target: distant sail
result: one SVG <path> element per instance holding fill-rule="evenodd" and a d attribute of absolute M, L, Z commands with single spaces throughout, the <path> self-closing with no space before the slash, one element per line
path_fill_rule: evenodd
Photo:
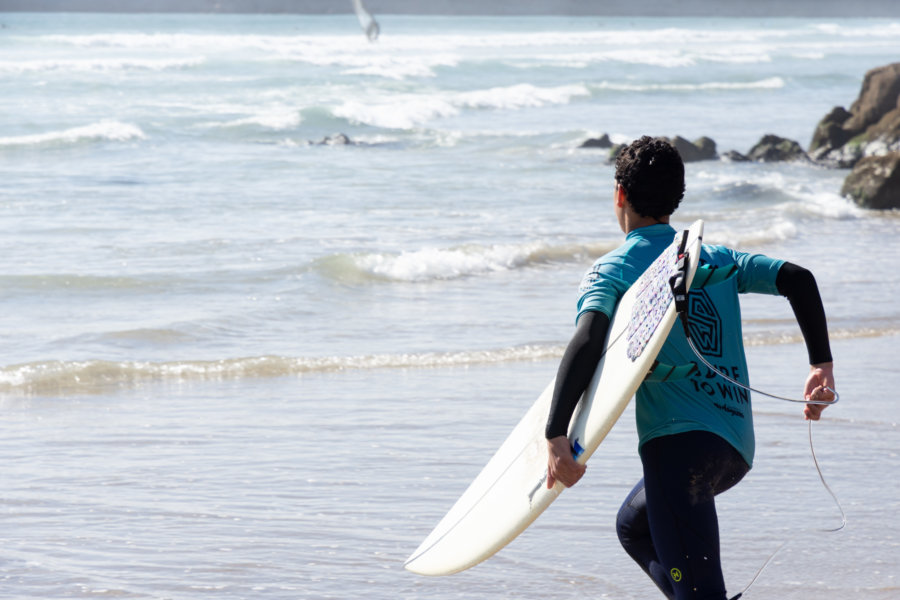
<path fill-rule="evenodd" d="M 361 26 L 365 32 L 369 41 L 374 41 L 378 38 L 380 31 L 380 27 L 374 18 L 366 9 L 363 5 L 362 0 L 352 0 L 353 7 L 358 18 Z"/>

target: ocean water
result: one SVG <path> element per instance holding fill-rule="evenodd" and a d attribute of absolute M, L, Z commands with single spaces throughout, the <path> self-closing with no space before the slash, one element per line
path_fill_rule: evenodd
<path fill-rule="evenodd" d="M 867 70 L 900 57 L 900 22 L 887 20 L 379 17 L 383 36 L 369 44 L 352 16 L 280 16 L 0 14 L 0 333 L 0 597 L 7 598 L 606 598 L 653 598 L 656 590 L 618 546 L 612 525 L 618 505 L 640 474 L 631 409 L 589 464 L 588 475 L 510 546 L 482 565 L 452 577 L 432 579 L 406 573 L 402 564 L 467 485 L 551 377 L 572 330 L 576 285 L 593 259 L 622 241 L 611 207 L 613 169 L 604 151 L 577 149 L 585 139 L 607 133 L 617 142 L 647 134 L 715 138 L 720 152 L 748 149 L 770 132 L 808 144 L 817 121 L 835 105 L 850 106 Z M 812 428 L 818 460 L 848 519 L 839 533 L 840 511 L 818 479 L 798 406 L 756 397 L 757 463 L 745 482 L 719 499 L 725 577 L 732 595 L 744 589 L 773 551 L 786 542 L 744 597 L 888 600 L 900 597 L 900 457 L 894 394 L 900 382 L 892 361 L 900 336 L 900 213 L 862 211 L 838 194 L 846 173 L 805 164 L 758 164 L 712 161 L 687 165 L 687 195 L 674 224 L 706 219 L 706 240 L 784 258 L 813 269 L 826 304 L 842 401 Z M 754 385 L 780 394 L 799 394 L 807 369 L 805 351 L 787 302 L 774 297 L 747 297 L 742 308 Z M 321 143 L 340 134 L 350 137 L 350 145 Z"/>

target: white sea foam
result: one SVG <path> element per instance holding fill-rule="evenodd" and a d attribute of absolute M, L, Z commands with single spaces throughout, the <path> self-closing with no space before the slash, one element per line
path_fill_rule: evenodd
<path fill-rule="evenodd" d="M 288 107 L 275 107 L 251 116 L 215 124 L 212 126 L 229 128 L 231 127 L 254 126 L 254 125 L 277 131 L 295 128 L 303 121 L 300 113 L 297 109 Z"/>
<path fill-rule="evenodd" d="M 831 219 L 856 219 L 864 217 L 868 214 L 865 210 L 846 199 L 834 190 L 826 191 L 816 191 L 803 188 L 799 189 L 795 188 L 788 191 L 798 199 L 777 207 L 776 210 L 783 210 L 790 214 L 807 216 L 824 217 Z"/>
<path fill-rule="evenodd" d="M 776 76 L 758 80 L 744 82 L 740 81 L 717 81 L 697 83 L 657 83 L 637 84 L 605 81 L 590 85 L 591 89 L 631 92 L 666 91 L 689 92 L 701 91 L 777 89 L 785 87 L 784 79 Z"/>
<path fill-rule="evenodd" d="M 813 60 L 824 60 L 827 56 L 826 52 L 820 51 L 815 51 L 811 50 L 804 52 L 796 52 L 791 54 L 791 56 L 798 59 Z"/>
<path fill-rule="evenodd" d="M 331 66 L 343 69 L 345 75 L 365 75 L 382 77 L 397 80 L 416 77 L 435 77 L 435 69 L 442 67 L 454 67 L 459 63 L 459 57 L 453 54 L 441 53 L 400 54 L 381 51 L 360 52 L 356 50 L 338 49 L 331 50 L 319 48 L 315 51 L 308 51 L 283 57 L 291 60 L 321 66 Z"/>
<path fill-rule="evenodd" d="M 289 61 L 342 69 L 346 75 L 367 75 L 398 80 L 413 77 L 433 77 L 438 67 L 456 67 L 462 62 L 482 62 L 485 49 L 495 53 L 499 61 L 528 69 L 536 65 L 587 67 L 602 62 L 609 62 L 677 68 L 690 66 L 703 61 L 734 63 L 768 62 L 771 41 L 791 34 L 784 30 L 742 30 L 734 31 L 699 28 L 661 28 L 648 30 L 602 29 L 591 31 L 526 31 L 515 33 L 496 31 L 477 36 L 454 33 L 427 35 L 399 33 L 384 37 L 377 45 L 368 44 L 355 32 L 351 35 L 277 35 L 186 33 L 124 33 L 44 36 L 45 42 L 88 49 L 120 48 L 135 51 L 171 50 L 220 56 L 224 53 L 240 53 L 242 60 Z M 554 53 L 535 54 L 533 50 L 545 48 Z M 520 49 L 528 49 L 524 57 Z"/>
<path fill-rule="evenodd" d="M 830 36 L 849 37 L 857 38 L 861 37 L 871 41 L 874 38 L 884 38 L 892 42 L 896 42 L 900 37 L 900 23 L 896 22 L 876 23 L 867 23 L 863 26 L 859 26 L 851 21 L 845 24 L 831 23 L 825 23 L 815 24 L 811 26 L 811 30 L 826 34 Z"/>
<path fill-rule="evenodd" d="M 333 109 L 333 114 L 348 121 L 392 129 L 410 129 L 436 118 L 455 116 L 459 113 L 459 109 L 447 100 L 434 96 L 418 96 L 409 94 L 367 101 L 359 100 L 349 100 Z"/>
<path fill-rule="evenodd" d="M 528 107 L 536 107 L 555 104 L 567 104 L 575 97 L 591 96 L 588 88 L 581 84 L 568 85 L 551 88 L 542 88 L 529 84 L 519 84 L 512 86 L 487 89 L 461 93 L 457 95 L 454 102 L 469 107 L 510 109 Z"/>
<path fill-rule="evenodd" d="M 757 228 L 748 229 L 719 226 L 716 231 L 704 235 L 704 242 L 716 245 L 724 245 L 737 248 L 757 248 L 773 242 L 796 238 L 799 232 L 797 225 L 789 220 L 780 219 L 774 222 L 766 223 Z"/>
<path fill-rule="evenodd" d="M 751 178 L 739 167 L 735 170 L 715 173 L 702 170 L 696 174 L 705 186 L 711 184 L 713 194 L 729 201 L 738 201 L 745 211 L 762 210 L 769 214 L 781 214 L 795 222 L 800 218 L 812 216 L 833 219 L 854 219 L 863 217 L 866 212 L 839 194 L 840 181 L 844 177 L 838 172 L 826 172 L 827 178 L 810 178 L 802 171 L 763 169 L 754 170 Z M 794 233 L 782 228 L 780 231 L 793 237 Z M 814 167 L 808 167 L 812 172 L 820 175 Z M 757 209 L 752 208 L 754 202 L 760 202 Z M 735 208 L 731 208 L 730 213 L 735 215 Z"/>
<path fill-rule="evenodd" d="M 900 23 L 884 22 L 861 25 L 850 23 L 823 23 L 790 27 L 731 28 L 701 25 L 679 27 L 631 28 L 598 27 L 594 29 L 537 30 L 513 32 L 500 28 L 483 31 L 481 35 L 472 35 L 453 31 L 424 34 L 406 31 L 394 31 L 380 39 L 377 45 L 368 44 L 356 30 L 348 28 L 345 33 L 275 32 L 267 34 L 242 33 L 178 32 L 171 33 L 115 32 L 80 34 L 51 34 L 39 36 L 38 41 L 44 44 L 84 48 L 152 50 L 206 50 L 229 51 L 257 50 L 277 55 L 300 57 L 304 54 L 323 56 L 357 50 L 361 54 L 403 54 L 411 51 L 421 56 L 448 53 L 477 51 L 485 48 L 495 48 L 503 51 L 526 48 L 533 52 L 543 48 L 606 48 L 641 51 L 653 47 L 670 49 L 681 48 L 727 52 L 737 46 L 741 51 L 760 49 L 789 40 L 795 45 L 821 40 L 822 35 L 850 38 L 881 38 L 893 42 L 900 33 Z"/>
<path fill-rule="evenodd" d="M 361 269 L 379 277 L 402 281 L 420 281 L 434 279 L 448 279 L 488 272 L 513 269 L 526 263 L 533 248 L 510 246 L 494 246 L 487 248 L 480 247 L 451 249 L 426 249 L 394 255 L 378 254 L 361 257 L 357 262 Z"/>
<path fill-rule="evenodd" d="M 39 41 L 48 45 L 67 45 L 82 48 L 107 48 L 145 50 L 188 50 L 207 49 L 223 51 L 234 50 L 262 49 L 271 51 L 301 47 L 310 41 L 310 37 L 275 35 L 221 34 L 199 33 L 156 33 L 118 32 L 112 33 L 78 34 L 57 34 L 41 36 Z"/>
<path fill-rule="evenodd" d="M 347 68 L 342 73 L 349 75 L 364 75 L 375 76 L 398 80 L 414 77 L 435 77 L 435 67 L 451 65 L 452 61 L 425 61 L 407 58 L 390 58 L 372 61 L 368 61 L 364 64 Z"/>
<path fill-rule="evenodd" d="M 89 125 L 44 133 L 0 138 L 0 147 L 31 146 L 50 144 L 69 144 L 84 141 L 125 141 L 135 139 L 142 139 L 146 137 L 141 129 L 134 125 L 115 121 L 102 121 Z"/>
<path fill-rule="evenodd" d="M 597 67 L 603 63 L 613 63 L 617 62 L 632 65 L 643 65 L 668 68 L 694 67 L 697 63 L 710 62 L 732 64 L 754 64 L 771 62 L 772 59 L 767 48 L 738 48 L 697 50 L 692 48 L 679 48 L 663 47 L 658 49 L 642 48 L 621 48 L 599 51 L 589 51 L 549 54 L 527 59 L 515 58 L 507 60 L 510 65 L 524 69 L 531 69 L 543 67 L 561 67 L 581 69 Z"/>
<path fill-rule="evenodd" d="M 207 59 L 200 57 L 170 58 L 111 58 L 96 57 L 79 59 L 49 59 L 16 61 L 4 60 L 0 61 L 0 73 L 17 74 L 58 71 L 83 73 L 90 72 L 97 72 L 104 73 L 116 71 L 160 71 L 190 68 L 203 65 Z"/>
<path fill-rule="evenodd" d="M 500 244 L 485 246 L 473 244 L 454 248 L 426 248 L 398 253 L 375 253 L 352 256 L 335 256 L 320 262 L 320 269 L 337 278 L 360 277 L 406 282 L 452 279 L 515 269 L 558 261 L 562 262 L 596 256 L 612 248 L 609 244 L 565 244 L 557 245 L 540 242 L 521 244 Z"/>
<path fill-rule="evenodd" d="M 557 359 L 562 355 L 563 347 L 555 345 L 526 345 L 506 348 L 444 352 L 305 357 L 267 356 L 232 358 L 227 359 L 159 362 L 88 360 L 82 361 L 48 361 L 0 367 L 0 392 L 27 395 L 86 394 L 107 392 L 112 388 L 134 387 L 149 383 L 178 383 L 192 381 L 221 381 L 284 377 L 297 377 L 313 373 L 324 373 L 348 370 L 438 368 Z"/>
<path fill-rule="evenodd" d="M 430 94 L 401 94 L 369 98 L 365 100 L 347 100 L 332 110 L 334 115 L 352 121 L 380 127 L 400 129 L 411 129 L 435 119 L 457 116 L 463 109 L 514 110 L 524 108 L 569 104 L 574 98 L 590 96 L 590 91 L 583 83 L 553 87 L 541 87 L 530 84 L 519 84 L 514 86 L 499 87 L 463 92 L 438 92 Z"/>

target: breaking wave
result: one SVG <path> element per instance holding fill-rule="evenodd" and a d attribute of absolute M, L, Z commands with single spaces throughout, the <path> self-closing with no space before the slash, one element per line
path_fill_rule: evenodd
<path fill-rule="evenodd" d="M 590 91 L 585 85 L 576 84 L 554 87 L 541 87 L 529 84 L 518 85 L 460 92 L 446 92 L 431 94 L 393 94 L 389 96 L 346 101 L 332 109 L 332 115 L 354 122 L 380 127 L 399 129 L 410 129 L 434 119 L 457 116 L 463 109 L 510 110 L 569 104 L 574 98 L 590 96 Z"/>
<path fill-rule="evenodd" d="M 604 82 L 590 85 L 593 89 L 630 92 L 653 92 L 657 91 L 670 92 L 723 91 L 765 89 L 779 89 L 785 87 L 785 80 L 778 76 L 758 80 L 742 82 L 738 81 L 718 81 L 695 83 L 640 83 Z"/>
<path fill-rule="evenodd" d="M 116 71 L 157 71 L 176 70 L 202 66 L 206 60 L 202 57 L 176 58 L 157 59 L 153 58 L 110 58 L 97 57 L 85 59 L 54 59 L 19 61 L 0 61 L 0 73 L 15 74 L 38 73 L 57 71 L 68 73 L 104 73 Z"/>
<path fill-rule="evenodd" d="M 411 282 L 454 279 L 493 272 L 506 271 L 538 265 L 589 259 L 602 254 L 613 248 L 613 244 L 590 244 L 552 245 L 540 242 L 526 244 L 490 245 L 469 245 L 453 248 L 428 248 L 397 253 L 373 253 L 333 255 L 316 261 L 315 269 L 327 276 L 345 281 L 373 280 Z"/>
<path fill-rule="evenodd" d="M 136 126 L 116 121 L 101 121 L 90 125 L 36 134 L 0 138 L 0 147 L 29 147 L 51 145 L 70 145 L 84 142 L 105 141 L 124 141 L 146 138 L 144 132 Z"/>
<path fill-rule="evenodd" d="M 552 345 L 527 345 L 502 349 L 408 354 L 378 354 L 353 356 L 307 357 L 263 356 L 204 361 L 182 361 L 160 362 L 90 360 L 80 361 L 46 361 L 10 366 L 0 369 L 0 392 L 27 395 L 57 395 L 102 393 L 114 388 L 130 388 L 151 383 L 178 383 L 290 377 L 350 370 L 460 367 L 501 363 L 557 359 L 562 355 L 563 347 Z"/>

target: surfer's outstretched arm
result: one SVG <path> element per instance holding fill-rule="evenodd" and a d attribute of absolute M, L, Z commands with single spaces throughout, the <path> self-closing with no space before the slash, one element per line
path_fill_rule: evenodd
<path fill-rule="evenodd" d="M 584 473 L 585 467 L 573 459 L 567 437 L 568 427 L 578 401 L 590 382 L 602 354 L 610 320 L 605 313 L 592 311 L 584 313 L 579 319 L 573 337 L 569 343 L 559 366 L 552 400 L 545 431 L 549 454 L 547 487 L 551 489 L 557 480 L 568 487 L 575 484 Z"/>
<path fill-rule="evenodd" d="M 815 278 L 811 272 L 804 268 L 786 261 L 779 270 L 776 280 L 776 286 L 779 293 L 788 299 L 800 327 L 808 351 L 811 370 L 805 384 L 804 397 L 808 400 L 827 400 L 835 398 L 833 393 L 826 388 L 834 389 L 833 365 L 826 320 L 824 308 Z M 818 420 L 826 405 L 807 404 L 804 410 L 805 419 Z"/>

